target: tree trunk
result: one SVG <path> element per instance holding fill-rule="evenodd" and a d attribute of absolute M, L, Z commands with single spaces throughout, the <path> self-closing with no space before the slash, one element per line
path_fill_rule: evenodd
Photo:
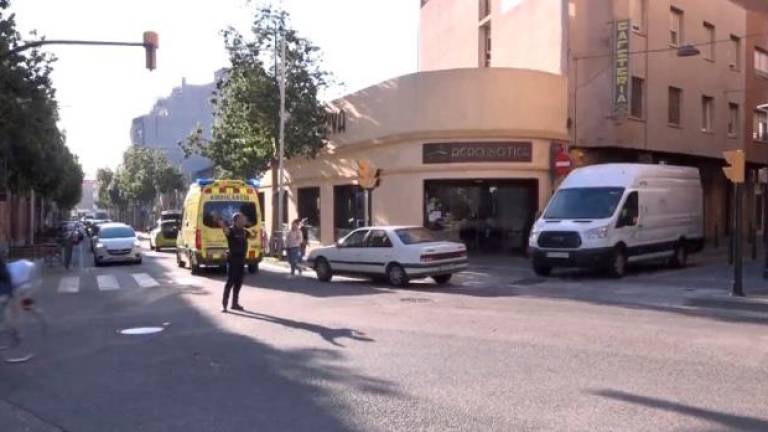
<path fill-rule="evenodd" d="M 280 228 L 281 224 L 278 220 L 279 216 L 278 205 L 279 207 L 278 184 L 278 165 L 279 161 L 275 158 L 273 158 L 270 163 L 270 167 L 272 182 L 272 233 L 277 232 Z"/>

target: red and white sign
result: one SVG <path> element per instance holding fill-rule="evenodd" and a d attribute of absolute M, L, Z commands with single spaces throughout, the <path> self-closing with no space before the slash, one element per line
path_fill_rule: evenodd
<path fill-rule="evenodd" d="M 573 168 L 574 163 L 569 154 L 565 151 L 561 149 L 554 154 L 554 171 L 557 176 L 564 176 L 568 174 Z"/>

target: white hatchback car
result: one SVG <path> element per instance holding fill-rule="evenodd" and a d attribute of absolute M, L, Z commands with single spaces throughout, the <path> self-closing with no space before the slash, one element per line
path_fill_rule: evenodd
<path fill-rule="evenodd" d="M 123 262 L 142 263 L 141 246 L 135 232 L 130 226 L 120 223 L 108 223 L 100 226 L 94 247 L 94 265 L 98 266 L 105 263 L 116 262 Z"/>
<path fill-rule="evenodd" d="M 440 240 L 430 231 L 421 227 L 368 227 L 355 230 L 342 239 L 334 246 L 315 249 L 309 254 L 308 261 L 311 267 L 315 269 L 319 280 L 328 281 L 335 275 L 369 276 L 385 278 L 394 286 L 406 286 L 410 280 L 430 277 L 441 285 L 449 282 L 453 274 L 465 270 L 468 264 L 467 251 L 464 244 Z"/>

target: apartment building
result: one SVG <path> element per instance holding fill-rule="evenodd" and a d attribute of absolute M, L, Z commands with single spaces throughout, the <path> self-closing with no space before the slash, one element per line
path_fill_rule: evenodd
<path fill-rule="evenodd" d="M 711 241 L 727 233 L 730 222 L 729 202 L 732 190 L 721 171 L 723 150 L 744 148 L 751 168 L 750 180 L 755 179 L 754 170 L 768 162 L 766 113 L 756 107 L 768 100 L 768 52 L 765 48 L 766 16 L 732 0 L 475 0 L 421 0 L 419 67 L 422 71 L 459 68 L 528 68 L 566 76 L 569 91 L 567 125 L 570 138 L 570 153 L 577 165 L 617 161 L 692 165 L 700 168 L 705 192 L 706 235 Z M 750 185 L 747 189 L 748 224 L 757 228 L 761 223 L 759 196 Z"/>

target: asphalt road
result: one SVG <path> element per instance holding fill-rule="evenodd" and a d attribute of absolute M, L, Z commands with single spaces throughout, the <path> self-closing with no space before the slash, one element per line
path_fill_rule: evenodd
<path fill-rule="evenodd" d="M 0 431 L 65 431 L 485 431 L 567 430 L 572 431 L 768 431 L 768 320 L 740 319 L 736 315 L 701 313 L 687 307 L 662 307 L 621 299 L 658 280 L 667 280 L 671 273 L 652 274 L 619 282 L 581 277 L 547 285 L 520 268 L 514 282 L 476 269 L 462 275 L 448 288 L 422 283 L 407 289 L 394 289 L 368 281 L 340 280 L 324 285 L 311 277 L 288 279 L 283 269 L 274 267 L 247 276 L 241 299 L 247 313 L 220 313 L 220 297 L 224 275 L 215 272 L 195 277 L 177 267 L 172 253 L 147 253 L 143 264 L 50 271 L 39 298 L 51 325 L 46 340 L 29 339 L 39 355 L 30 362 L 16 365 L 0 364 Z M 158 325 L 165 330 L 153 335 L 121 335 L 119 329 Z"/>

